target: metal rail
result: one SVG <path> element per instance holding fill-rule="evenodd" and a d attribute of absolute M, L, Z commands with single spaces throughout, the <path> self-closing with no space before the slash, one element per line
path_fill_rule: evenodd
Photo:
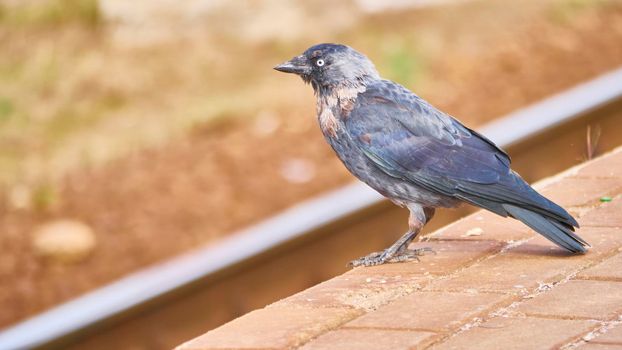
<path fill-rule="evenodd" d="M 119 314 L 126 314 L 142 306 L 153 307 L 161 297 L 191 285 L 198 281 L 249 261 L 266 252 L 318 231 L 336 221 L 377 205 L 385 199 L 361 183 L 355 183 L 299 204 L 250 228 L 234 233 L 219 241 L 203 248 L 141 270 L 19 323 L 0 332 L 0 349 L 29 349 L 57 344 L 58 340 L 86 330 L 107 320 L 115 320 Z M 622 97 L 622 69 L 618 69 L 510 114 L 486 125 L 478 130 L 503 147 L 510 147 L 581 118 L 598 109 L 618 102 Z"/>

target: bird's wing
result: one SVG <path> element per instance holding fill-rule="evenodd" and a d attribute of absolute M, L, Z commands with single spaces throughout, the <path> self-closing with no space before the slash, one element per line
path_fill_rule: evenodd
<path fill-rule="evenodd" d="M 383 81 L 371 86 L 357 97 L 356 105 L 345 120 L 346 131 L 353 141 L 369 159 L 388 175 L 408 181 L 434 192 L 457 198 L 487 209 L 503 216 L 510 215 L 502 204 L 510 204 L 526 208 L 557 219 L 570 225 L 577 226 L 576 221 L 562 208 L 540 195 L 510 169 L 510 157 L 492 142 L 481 135 L 467 128 L 453 118 L 441 112 L 404 88 L 391 82 Z"/>

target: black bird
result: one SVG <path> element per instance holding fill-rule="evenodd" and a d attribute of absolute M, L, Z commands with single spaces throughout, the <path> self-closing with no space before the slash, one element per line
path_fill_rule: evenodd
<path fill-rule="evenodd" d="M 577 221 L 564 209 L 538 193 L 510 168 L 510 156 L 490 140 L 434 107 L 401 85 L 381 78 L 370 59 L 346 45 L 332 44 L 320 44 L 310 48 L 300 55 L 275 67 L 278 71 L 297 74 L 307 83 L 311 84 L 317 99 L 317 114 L 320 126 L 325 138 L 349 171 L 362 181 L 396 204 L 409 209 L 409 231 L 387 249 L 367 255 L 351 262 L 352 266 L 366 266 L 417 259 L 427 248 L 407 249 L 409 245 L 438 207 L 455 207 L 463 201 L 504 216 L 517 219 L 561 247 L 573 253 L 584 253 L 589 244 L 573 232 L 575 227 L 579 227 Z"/>

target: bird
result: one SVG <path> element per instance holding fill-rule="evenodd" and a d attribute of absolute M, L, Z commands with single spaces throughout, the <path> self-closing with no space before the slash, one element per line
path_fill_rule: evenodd
<path fill-rule="evenodd" d="M 435 107 L 400 84 L 381 78 L 373 63 L 365 55 L 346 45 L 324 43 L 312 46 L 301 54 L 274 67 L 277 71 L 296 74 L 306 83 L 312 86 L 316 100 L 317 119 L 325 139 L 345 166 L 354 176 L 397 205 L 409 209 L 408 231 L 389 247 L 351 261 L 350 266 L 369 266 L 415 260 L 432 249 L 426 248 L 409 249 L 409 245 L 417 236 L 425 224 L 431 220 L 437 208 L 453 208 L 465 202 L 503 216 L 519 220 L 557 245 L 572 253 L 585 253 L 590 245 L 573 231 L 580 225 L 566 210 L 537 192 L 512 169 L 510 156 L 491 140 Z"/>

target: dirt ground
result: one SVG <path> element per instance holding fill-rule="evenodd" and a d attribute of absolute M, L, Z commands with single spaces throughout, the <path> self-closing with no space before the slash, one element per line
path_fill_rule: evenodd
<path fill-rule="evenodd" d="M 103 165 L 85 166 L 66 175 L 54 196 L 59 199 L 43 210 L 13 208 L 6 199 L 0 203 L 0 246 L 5 253 L 0 256 L 0 326 L 9 324 L 145 266 L 206 244 L 231 231 L 249 225 L 296 202 L 352 181 L 322 138 L 315 121 L 311 89 L 292 76 L 269 77 L 280 89 L 262 108 L 249 116 L 248 108 L 211 122 L 194 126 L 190 131 L 160 146 L 135 151 Z M 490 7 L 466 6 L 442 10 L 434 9 L 368 16 L 366 26 L 385 28 L 399 22 L 399 30 L 409 33 L 422 28 L 431 31 L 429 36 L 438 39 L 424 45 L 445 55 L 429 54 L 434 60 L 423 63 L 425 70 L 409 66 L 401 67 L 399 61 L 410 57 L 396 54 L 394 69 L 379 64 L 380 74 L 412 77 L 401 81 L 438 106 L 470 125 L 476 126 L 521 106 L 618 66 L 622 64 L 622 7 L 619 2 L 588 8 L 539 11 L 537 17 L 512 17 L 513 21 L 505 21 L 503 15 L 509 10 L 500 5 Z M 31 244 L 31 232 L 36 226 L 56 218 L 78 219 L 93 228 L 97 241 L 96 248 L 86 260 L 71 264 L 56 263 L 36 256 Z M 355 38 L 351 31 L 333 39 L 348 42 L 365 52 L 375 41 Z M 285 60 L 298 52 L 283 53 Z M 264 96 L 270 93 L 260 89 L 257 94 Z M 413 16 L 422 20 L 413 24 Z"/>

